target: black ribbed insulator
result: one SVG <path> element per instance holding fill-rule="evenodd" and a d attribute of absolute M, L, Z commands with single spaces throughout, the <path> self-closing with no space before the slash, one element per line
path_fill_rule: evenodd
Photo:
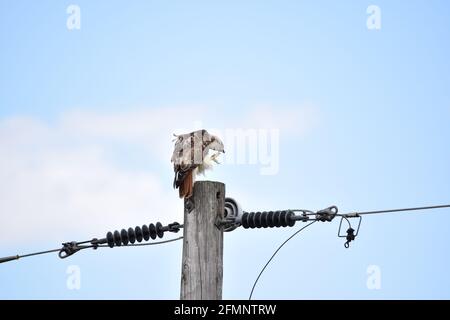
<path fill-rule="evenodd" d="M 143 225 L 142 228 L 143 237 L 145 241 L 148 241 L 150 237 L 150 234 L 149 229 L 147 225 Z"/>
<path fill-rule="evenodd" d="M 119 231 L 115 230 L 117 231 L 114 231 L 114 244 L 117 246 L 121 246 L 121 239 Z"/>
<path fill-rule="evenodd" d="M 285 227 L 289 226 L 290 227 L 294 226 L 296 221 L 292 218 L 296 215 L 294 212 L 288 210 L 286 211 L 280 211 L 258 212 L 244 212 L 242 218 L 242 225 L 244 229 L 253 228 L 262 228 Z"/>
<path fill-rule="evenodd" d="M 108 246 L 112 248 L 113 246 L 114 248 L 114 239 L 113 234 L 112 232 L 108 232 L 107 235 L 106 239 L 107 239 Z"/>
<path fill-rule="evenodd" d="M 123 229 L 122 229 L 120 234 L 122 243 L 124 244 L 122 245 L 127 245 L 129 241 L 128 236 L 127 230 Z"/>
<path fill-rule="evenodd" d="M 164 234 L 164 232 L 169 230 L 164 230 L 164 226 L 159 222 L 155 223 L 157 224 L 143 225 L 142 227 L 136 226 L 135 228 L 123 229 L 120 231 L 108 232 L 106 237 L 107 243 L 109 247 L 128 245 L 129 243 L 134 244 L 137 240 L 137 242 L 148 241 L 151 237 L 154 241 L 157 237 L 162 238 Z"/>
<path fill-rule="evenodd" d="M 128 230 L 128 234 L 129 240 L 131 244 L 134 244 L 136 240 L 136 237 L 134 229 L 130 227 Z"/>
<path fill-rule="evenodd" d="M 153 240 L 156 239 L 156 228 L 154 224 L 150 224 L 149 226 L 149 230 L 150 236 Z"/>
<path fill-rule="evenodd" d="M 136 240 L 139 242 L 141 242 L 143 240 L 143 236 L 142 229 L 140 227 L 136 226 L 135 229 Z"/>
<path fill-rule="evenodd" d="M 164 234 L 163 227 L 163 225 L 159 222 L 157 222 L 156 227 L 156 235 L 160 238 L 162 238 Z"/>

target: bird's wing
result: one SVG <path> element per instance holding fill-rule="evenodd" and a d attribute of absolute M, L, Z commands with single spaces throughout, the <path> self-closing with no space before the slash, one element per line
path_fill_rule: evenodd
<path fill-rule="evenodd" d="M 222 143 L 221 142 L 216 140 L 216 137 L 210 134 L 205 130 L 203 130 L 202 133 L 202 142 L 201 140 L 202 146 L 202 159 L 205 159 L 211 149 L 215 149 L 217 147 L 218 143 Z"/>
<path fill-rule="evenodd" d="M 205 152 L 205 146 L 203 140 L 203 130 L 199 130 L 190 133 L 177 136 L 175 143 L 174 150 L 171 160 L 173 162 L 175 175 L 173 185 L 175 189 L 183 185 L 183 181 L 188 177 L 191 177 L 194 169 L 203 162 Z"/>
<path fill-rule="evenodd" d="M 174 164 L 185 165 L 196 165 L 200 164 L 203 160 L 203 153 L 205 149 L 206 145 L 208 141 L 204 142 L 202 137 L 201 130 L 188 133 L 189 134 L 178 135 L 174 146 L 174 150 L 172 155 L 171 160 Z"/>
<path fill-rule="evenodd" d="M 175 175 L 173 183 L 173 188 L 179 188 L 180 197 L 186 197 L 187 198 L 191 196 L 193 187 L 193 170 L 203 164 L 211 149 L 223 152 L 223 143 L 215 136 L 210 134 L 205 130 L 198 130 L 193 132 L 176 136 L 173 154 L 172 153 L 171 161 L 173 162 Z M 214 157 L 212 160 L 217 162 Z"/>

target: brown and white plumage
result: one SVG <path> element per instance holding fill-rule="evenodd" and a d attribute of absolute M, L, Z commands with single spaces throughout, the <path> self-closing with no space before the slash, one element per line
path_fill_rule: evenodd
<path fill-rule="evenodd" d="M 176 135 L 174 149 L 171 161 L 174 165 L 174 171 L 175 175 L 173 184 L 174 188 L 178 188 L 180 198 L 188 198 L 192 195 L 194 179 L 197 174 L 204 174 L 206 170 L 211 169 L 214 162 L 218 163 L 217 158 L 221 152 L 224 153 L 224 146 L 221 140 L 216 136 L 210 134 L 205 130 L 200 130 L 185 134 Z M 216 151 L 216 153 L 209 155 L 210 150 Z"/>

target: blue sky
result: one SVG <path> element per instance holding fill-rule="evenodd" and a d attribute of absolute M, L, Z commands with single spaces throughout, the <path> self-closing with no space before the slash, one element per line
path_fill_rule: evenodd
<path fill-rule="evenodd" d="M 0 256 L 58 247 L 60 242 L 100 237 L 110 230 L 159 221 L 166 223 L 182 220 L 182 203 L 172 189 L 171 133 L 201 125 L 223 132 L 229 129 L 279 130 L 279 171 L 274 175 L 260 175 L 260 164 L 234 165 L 225 163 L 207 177 L 226 183 L 228 195 L 237 199 L 246 210 L 266 210 L 299 207 L 315 210 L 335 204 L 342 212 L 449 203 L 450 71 L 450 24 L 448 17 L 450 6 L 446 1 L 137 1 L 0 1 Z M 448 253 L 450 210 L 430 212 L 364 217 L 359 238 L 347 251 L 336 235 L 338 224 L 316 224 L 286 245 L 263 275 L 253 296 L 260 299 L 360 299 L 450 298 L 450 257 Z M 182 242 L 153 247 L 86 251 L 64 261 L 51 254 L 0 265 L 0 299 L 178 299 L 179 293 Z M 224 299 L 246 299 L 259 270 L 275 249 L 296 228 L 271 230 L 237 230 L 224 236 Z M 66 8 L 73 3 L 81 8 L 81 30 L 68 30 Z M 381 30 L 369 30 L 366 25 L 368 5 L 377 5 L 381 11 Z M 67 289 L 67 267 L 77 265 L 81 273 L 79 290 Z M 381 272 L 381 289 L 369 290 L 367 268 L 375 264 Z"/>

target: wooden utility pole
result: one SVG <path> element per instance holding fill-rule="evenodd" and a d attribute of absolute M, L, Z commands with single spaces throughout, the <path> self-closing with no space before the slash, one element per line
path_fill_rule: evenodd
<path fill-rule="evenodd" d="M 224 213 L 225 185 L 219 182 L 205 181 L 199 181 L 195 183 L 192 197 L 185 201 L 184 213 L 183 246 L 181 286 L 180 300 L 218 300 L 222 299 L 223 266 L 223 231 L 217 227 L 218 223 L 223 217 Z"/>

